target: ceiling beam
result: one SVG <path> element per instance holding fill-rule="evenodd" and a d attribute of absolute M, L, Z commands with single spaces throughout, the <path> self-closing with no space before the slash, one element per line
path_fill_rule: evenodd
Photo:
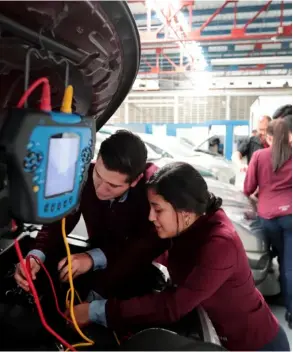
<path fill-rule="evenodd" d="M 214 66 L 223 66 L 228 65 L 226 66 L 235 65 L 253 65 L 262 64 L 265 62 L 266 65 L 270 64 L 287 63 L 292 63 L 292 57 L 290 56 L 273 56 L 271 57 L 266 57 L 265 59 L 262 57 L 257 57 L 231 58 L 215 59 L 211 59 L 211 65 Z"/>
<path fill-rule="evenodd" d="M 148 93 L 144 92 L 133 92 L 128 95 L 128 98 L 146 97 L 149 98 L 150 96 L 155 97 L 164 97 L 185 96 L 183 97 L 190 96 L 250 96 L 277 96 L 292 95 L 292 89 L 288 88 L 278 88 L 272 89 L 268 88 L 263 89 L 218 89 L 210 90 L 202 92 L 197 90 L 181 90 L 159 91 L 153 91 Z"/>

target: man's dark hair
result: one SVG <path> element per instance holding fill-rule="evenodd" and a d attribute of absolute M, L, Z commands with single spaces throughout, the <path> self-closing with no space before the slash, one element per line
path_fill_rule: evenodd
<path fill-rule="evenodd" d="M 108 138 L 101 143 L 98 158 L 100 155 L 106 168 L 111 171 L 115 171 L 127 175 L 127 182 L 130 183 L 134 181 L 145 170 L 147 158 L 147 150 L 145 144 L 138 136 L 127 130 L 118 130 Z"/>
<path fill-rule="evenodd" d="M 184 211 L 193 212 L 198 215 L 202 215 L 205 213 L 213 213 L 221 207 L 222 203 L 222 199 L 214 196 L 213 194 L 209 192 L 206 182 L 199 172 L 194 167 L 187 163 L 181 162 L 174 162 L 163 167 L 151 177 L 147 184 L 149 188 L 153 189 L 157 194 L 161 196 L 172 205 L 175 211 Z"/>
<path fill-rule="evenodd" d="M 292 147 L 289 138 L 289 133 L 292 132 L 292 115 L 288 115 L 280 119 L 275 120 L 273 124 L 273 134 L 272 155 L 273 171 L 275 172 L 283 166 L 290 158 L 292 154 Z"/>
<path fill-rule="evenodd" d="M 290 104 L 286 104 L 288 105 L 284 105 L 278 108 L 273 115 L 273 119 L 281 118 L 285 118 L 283 117 L 290 115 L 292 116 L 292 105 Z"/>

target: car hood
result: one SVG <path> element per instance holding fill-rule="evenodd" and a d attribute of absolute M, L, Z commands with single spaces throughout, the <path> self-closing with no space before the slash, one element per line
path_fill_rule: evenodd
<path fill-rule="evenodd" d="M 251 206 L 249 201 L 245 195 L 234 186 L 229 184 L 224 183 L 220 181 L 211 179 L 210 178 L 206 178 L 206 180 L 209 190 L 217 196 L 222 198 L 224 206 L 231 207 L 236 207 L 242 210 L 247 210 L 251 209 Z"/>
<path fill-rule="evenodd" d="M 211 157 L 203 153 L 198 153 L 193 156 L 187 157 L 177 157 L 178 160 L 188 162 L 196 168 L 203 168 L 210 171 L 217 179 L 226 183 L 235 183 L 236 172 L 233 167 L 224 161 L 223 160 Z"/>
<path fill-rule="evenodd" d="M 205 178 L 210 191 L 223 200 L 223 209 L 233 224 L 242 241 L 244 247 L 247 252 L 253 252 L 260 253 L 267 252 L 269 248 L 261 228 L 256 222 L 257 221 L 247 219 L 246 214 L 249 213 L 254 213 L 251 203 L 245 195 L 234 186 L 215 180 L 209 178 Z"/>
<path fill-rule="evenodd" d="M 23 92 L 24 85 L 38 78 L 44 76 L 49 78 L 52 89 L 52 101 L 53 109 L 59 110 L 64 92 L 65 81 L 74 86 L 74 103 L 73 110 L 78 114 L 90 116 L 96 119 L 96 126 L 97 130 L 106 123 L 123 101 L 130 90 L 137 74 L 140 60 L 140 47 L 139 36 L 136 25 L 126 2 L 120 1 L 20 1 L 16 3 L 8 1 L 0 1 L 0 26 L 1 30 L 0 47 L 1 52 L 0 63 L 0 108 L 14 106 Z M 29 106 L 34 107 L 37 103 L 37 95 L 33 95 L 29 102 Z"/>

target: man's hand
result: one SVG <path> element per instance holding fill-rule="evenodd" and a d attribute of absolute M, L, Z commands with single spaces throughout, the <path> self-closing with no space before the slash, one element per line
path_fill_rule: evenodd
<path fill-rule="evenodd" d="M 93 261 L 90 255 L 86 253 L 82 253 L 78 254 L 75 254 L 71 256 L 72 269 L 72 274 L 73 278 L 74 278 L 87 272 L 93 267 Z M 60 261 L 58 265 L 58 269 L 60 273 L 60 279 L 63 283 L 68 281 L 68 270 L 67 257 Z"/>
<path fill-rule="evenodd" d="M 17 284 L 24 290 L 27 292 L 29 291 L 29 287 L 28 282 L 26 278 L 25 272 L 23 271 L 22 267 L 19 262 L 16 267 L 16 270 L 14 275 L 14 279 L 15 279 Z M 37 279 L 36 278 L 36 275 L 39 271 L 41 267 L 40 266 L 36 261 L 35 259 L 31 258 L 28 260 L 30 261 L 31 275 L 33 280 Z"/>
<path fill-rule="evenodd" d="M 75 318 L 79 327 L 83 327 L 89 325 L 91 322 L 89 316 L 89 303 L 85 302 L 87 303 L 84 303 L 74 306 L 74 312 Z M 65 314 L 70 318 L 70 312 L 68 309 Z"/>

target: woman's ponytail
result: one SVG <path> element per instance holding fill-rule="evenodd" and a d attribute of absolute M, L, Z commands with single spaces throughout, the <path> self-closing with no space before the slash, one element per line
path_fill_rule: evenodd
<path fill-rule="evenodd" d="M 209 192 L 209 200 L 207 206 L 206 213 L 209 214 L 216 212 L 222 205 L 222 199 L 220 197 L 216 197 L 213 193 Z"/>

